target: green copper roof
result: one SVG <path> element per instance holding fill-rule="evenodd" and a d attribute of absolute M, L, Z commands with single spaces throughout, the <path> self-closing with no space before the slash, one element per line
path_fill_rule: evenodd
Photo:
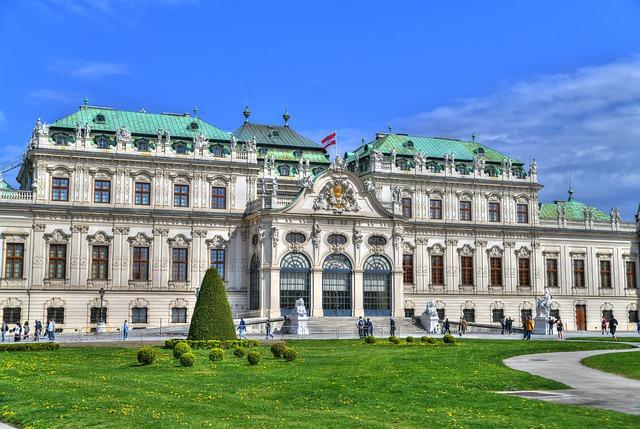
<path fill-rule="evenodd" d="M 423 137 L 398 134 L 387 134 L 366 145 L 361 146 L 355 151 L 353 156 L 363 157 L 368 155 L 375 149 L 376 149 L 387 155 L 391 153 L 392 149 L 396 150 L 397 155 L 413 156 L 416 152 L 423 152 L 427 158 L 444 158 L 445 155 L 453 154 L 456 161 L 473 161 L 478 152 L 484 151 L 485 160 L 489 162 L 500 162 L 509 156 L 500 152 L 478 143 L 453 139 L 430 137 Z M 514 165 L 522 165 L 523 162 L 512 158 Z"/>
<path fill-rule="evenodd" d="M 558 205 L 564 205 L 564 215 L 565 219 L 575 221 L 585 221 L 585 209 L 591 209 L 593 213 L 593 220 L 598 221 L 609 222 L 611 217 L 602 211 L 592 206 L 590 206 L 571 198 L 565 202 L 566 201 L 556 201 L 553 203 L 540 203 L 540 219 L 552 220 L 556 220 L 558 215 Z"/>
<path fill-rule="evenodd" d="M 233 132 L 237 139 L 245 142 L 251 140 L 255 135 L 256 141 L 258 146 L 285 146 L 295 148 L 311 148 L 323 151 L 322 147 L 318 144 L 298 133 L 289 127 L 281 126 L 257 124 L 247 122 Z"/>
<path fill-rule="evenodd" d="M 93 131 L 115 132 L 119 128 L 123 126 L 130 130 L 132 134 L 157 136 L 159 130 L 168 130 L 172 138 L 192 138 L 198 134 L 202 134 L 213 140 L 230 140 L 231 134 L 216 127 L 198 118 L 194 118 L 189 115 L 167 114 L 158 114 L 142 112 L 135 112 L 88 106 L 81 106 L 80 110 L 51 124 L 50 127 L 68 128 L 75 129 L 77 122 L 90 124 Z M 100 114 L 104 118 L 104 122 L 96 120 Z M 196 124 L 197 128 L 191 124 Z"/>
<path fill-rule="evenodd" d="M 294 149 L 286 149 L 277 147 L 275 148 L 270 148 L 260 147 L 258 153 L 258 158 L 261 159 L 273 155 L 275 160 L 280 161 L 286 161 L 298 163 L 300 158 L 307 160 L 307 158 L 311 164 L 328 164 L 331 162 L 325 157 L 324 152 L 316 151 L 307 151 L 301 150 L 299 155 L 295 152 L 299 152 Z"/>
<path fill-rule="evenodd" d="M 13 190 L 12 186 L 10 185 L 4 180 L 0 177 L 0 190 Z"/>

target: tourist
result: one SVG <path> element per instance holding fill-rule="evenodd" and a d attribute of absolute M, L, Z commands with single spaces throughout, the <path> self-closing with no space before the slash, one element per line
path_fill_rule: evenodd
<path fill-rule="evenodd" d="M 47 324 L 47 328 L 46 328 L 49 341 L 55 341 L 55 324 L 54 320 L 49 320 Z"/>
<path fill-rule="evenodd" d="M 466 334 L 468 326 L 468 325 L 467 321 L 463 318 L 461 320 L 461 334 Z"/>
<path fill-rule="evenodd" d="M 552 317 L 551 316 L 548 320 L 548 335 L 553 335 L 553 330 L 555 324 L 556 326 L 556 319 L 555 319 Z"/>
<path fill-rule="evenodd" d="M 40 320 L 36 320 L 35 323 L 34 337 L 34 341 L 39 341 L 40 337 L 42 333 L 42 324 Z"/>
<path fill-rule="evenodd" d="M 271 331 L 271 327 L 270 320 L 267 319 L 266 324 L 266 338 L 267 340 L 271 337 L 272 340 L 274 337 Z"/>
<path fill-rule="evenodd" d="M 639 318 L 636 322 L 637 332 L 640 336 L 640 320 Z"/>
<path fill-rule="evenodd" d="M 562 322 L 560 317 L 559 316 L 556 322 L 556 326 L 558 337 L 560 340 L 564 339 L 564 332 L 563 334 L 564 329 L 563 322 Z"/>
<path fill-rule="evenodd" d="M 13 331 L 14 331 L 14 342 L 19 342 L 21 338 L 22 328 L 20 322 L 16 322 L 16 324 Z"/>
<path fill-rule="evenodd" d="M 372 321 L 368 318 L 366 319 L 365 328 L 367 336 L 373 336 L 373 325 Z"/>
<path fill-rule="evenodd" d="M 505 321 L 506 325 L 506 329 L 508 334 L 511 335 L 513 331 L 513 319 L 510 317 Z"/>
<path fill-rule="evenodd" d="M 240 337 L 240 339 L 246 339 L 246 332 L 247 328 L 246 327 L 246 323 L 242 317 L 240 320 L 240 321 L 238 329 Z"/>
<path fill-rule="evenodd" d="M 392 318 L 390 318 L 390 336 L 395 336 L 396 327 L 396 323 L 394 319 Z M 640 334 L 640 323 L 638 330 Z"/>
<path fill-rule="evenodd" d="M 127 322 L 127 320 L 125 320 L 123 324 L 123 330 L 122 328 L 123 336 L 123 341 L 128 339 L 129 330 L 129 326 Z"/>
<path fill-rule="evenodd" d="M 0 330 L 1 334 L 1 338 L 3 343 L 5 342 L 5 338 L 6 334 L 9 330 L 9 328 L 7 324 L 6 324 L 3 319 Z"/>
<path fill-rule="evenodd" d="M 500 319 L 501 330 L 501 334 L 503 335 L 505 334 L 506 322 L 505 316 L 503 315 Z"/>
<path fill-rule="evenodd" d="M 524 323 L 524 328 L 525 332 L 524 337 L 523 339 L 527 340 L 531 340 L 531 335 L 534 328 L 534 325 L 532 320 L 531 317 L 527 317 L 527 318 Z"/>
<path fill-rule="evenodd" d="M 365 337 L 365 331 L 364 333 L 365 323 L 362 317 L 363 316 L 360 316 L 356 323 L 358 331 L 359 337 L 361 339 Z"/>
<path fill-rule="evenodd" d="M 23 327 L 23 340 L 28 340 L 30 331 L 30 329 L 28 321 L 25 321 Z"/>
<path fill-rule="evenodd" d="M 451 325 L 448 319 L 449 318 L 447 318 L 444 323 L 443 328 L 443 334 L 447 335 L 446 334 L 448 333 L 451 334 L 451 333 L 450 329 Z"/>
<path fill-rule="evenodd" d="M 615 340 L 616 338 L 616 333 L 618 322 L 614 317 L 612 313 L 609 320 L 609 329 L 613 339 Z"/>
<path fill-rule="evenodd" d="M 602 320 L 601 321 L 601 335 L 605 335 L 607 332 L 607 323 L 608 325 L 607 319 L 603 316 Z"/>

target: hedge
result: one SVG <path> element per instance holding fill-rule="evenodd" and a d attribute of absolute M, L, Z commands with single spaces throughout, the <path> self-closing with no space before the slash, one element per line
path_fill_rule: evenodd
<path fill-rule="evenodd" d="M 174 339 L 165 340 L 165 348 L 173 349 L 178 342 L 184 342 L 194 349 L 204 349 L 219 348 L 226 349 L 238 347 L 249 348 L 253 348 L 259 346 L 259 341 L 251 339 L 247 340 L 196 340 Z"/>
<path fill-rule="evenodd" d="M 60 347 L 59 343 L 51 342 L 34 342 L 32 343 L 20 343 L 0 344 L 0 351 L 49 351 L 56 350 Z"/>

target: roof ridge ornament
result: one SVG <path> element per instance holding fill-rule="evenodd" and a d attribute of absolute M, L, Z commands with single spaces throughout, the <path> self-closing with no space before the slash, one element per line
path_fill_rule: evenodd
<path fill-rule="evenodd" d="M 248 123 L 249 122 L 249 118 L 252 112 L 250 110 L 248 104 L 246 104 L 244 109 L 243 111 L 243 115 L 245 119 L 244 122 L 244 123 Z"/>
<path fill-rule="evenodd" d="M 288 112 L 288 110 L 285 106 L 285 110 L 282 116 L 284 120 L 284 127 L 288 128 L 289 126 L 288 122 L 291 117 L 291 116 Z"/>

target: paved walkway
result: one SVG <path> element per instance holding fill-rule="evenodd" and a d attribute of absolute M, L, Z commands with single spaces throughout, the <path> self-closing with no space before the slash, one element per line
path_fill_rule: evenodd
<path fill-rule="evenodd" d="M 506 359 L 504 363 L 511 368 L 554 380 L 570 386 L 573 390 L 505 392 L 501 393 L 514 395 L 532 399 L 551 401 L 566 404 L 581 405 L 612 410 L 626 413 L 640 415 L 640 381 L 631 379 L 590 368 L 580 363 L 586 357 L 603 354 L 627 352 L 640 352 L 639 344 L 626 343 L 637 347 L 633 349 L 581 351 L 577 352 L 562 352 L 522 355 Z"/>

